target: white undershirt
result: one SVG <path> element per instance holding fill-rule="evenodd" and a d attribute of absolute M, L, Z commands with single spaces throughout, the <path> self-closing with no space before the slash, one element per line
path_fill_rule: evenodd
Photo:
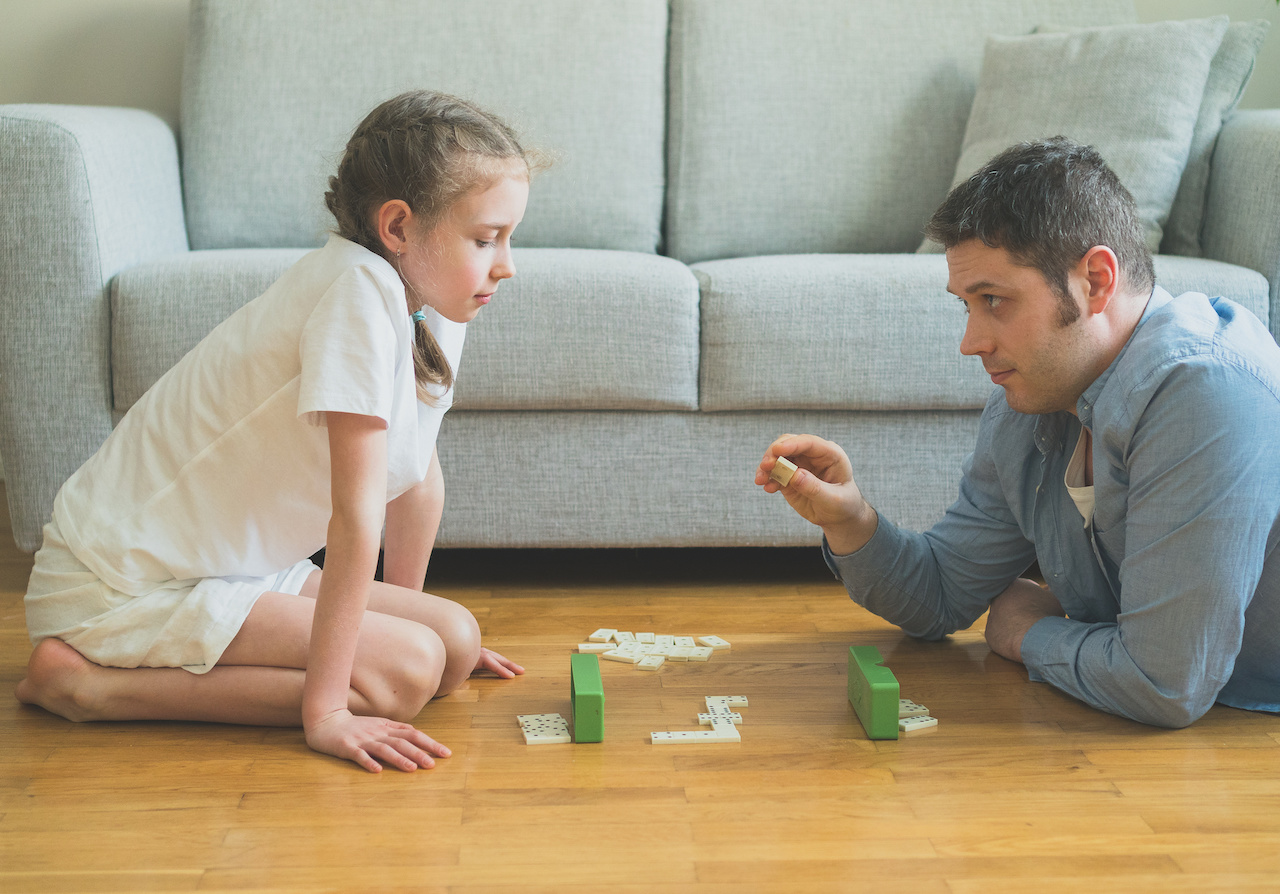
<path fill-rule="evenodd" d="M 1075 450 L 1068 464 L 1063 480 L 1069 495 L 1083 518 L 1085 528 L 1091 524 L 1094 511 L 1094 487 L 1085 483 L 1086 456 L 1087 444 L 1086 429 L 1082 428 Z"/>

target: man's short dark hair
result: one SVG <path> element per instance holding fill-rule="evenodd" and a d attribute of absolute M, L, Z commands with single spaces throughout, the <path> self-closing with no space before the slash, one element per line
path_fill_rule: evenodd
<path fill-rule="evenodd" d="M 926 226 L 925 234 L 948 249 L 975 238 L 989 247 L 1006 249 L 1017 263 L 1037 269 L 1068 306 L 1063 307 L 1064 324 L 1073 322 L 1079 311 L 1067 295 L 1068 274 L 1090 248 L 1103 244 L 1117 255 L 1125 287 L 1131 291 L 1149 291 L 1154 285 L 1154 268 L 1133 197 L 1095 149 L 1060 136 L 1043 140 L 1020 143 L 1005 150 L 952 190 Z"/>

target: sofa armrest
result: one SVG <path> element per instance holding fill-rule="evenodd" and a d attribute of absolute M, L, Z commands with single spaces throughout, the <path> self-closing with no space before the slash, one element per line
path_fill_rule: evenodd
<path fill-rule="evenodd" d="M 1273 335 L 1280 333 L 1280 109 L 1236 111 L 1224 124 L 1213 155 L 1203 237 L 1206 257 L 1239 265 L 1261 272 L 1270 283 L 1270 329 Z"/>
<path fill-rule="evenodd" d="M 0 105 L 0 446 L 15 542 L 26 551 L 37 549 L 58 487 L 103 441 L 112 427 L 110 356 L 109 284 L 118 272 L 146 259 L 188 250 L 175 136 L 164 120 L 141 110 L 47 105 Z"/>

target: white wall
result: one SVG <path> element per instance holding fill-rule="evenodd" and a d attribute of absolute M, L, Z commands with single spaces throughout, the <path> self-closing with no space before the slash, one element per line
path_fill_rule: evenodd
<path fill-rule="evenodd" d="M 171 122 L 177 121 L 181 61 L 186 32 L 187 0 L 0 0 L 0 103 L 49 102 L 136 106 L 154 111 Z M 1248 108 L 1280 108 L 1280 6 L 1273 0 L 1134 0 L 1140 21 L 1202 17 L 1224 13 L 1234 20 L 1266 18 L 1274 23 L 1241 106 Z"/>
<path fill-rule="evenodd" d="M 1146 22 L 1195 18 L 1226 14 L 1234 21 L 1265 19 L 1271 21 L 1271 29 L 1261 49 L 1251 81 L 1240 104 L 1240 108 L 1280 108 L 1280 5 L 1274 0 L 1133 0 L 1140 21 Z"/>

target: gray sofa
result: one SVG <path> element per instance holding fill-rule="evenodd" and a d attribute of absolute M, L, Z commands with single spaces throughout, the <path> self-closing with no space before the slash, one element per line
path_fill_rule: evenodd
<path fill-rule="evenodd" d="M 1134 21 L 1132 6 L 1110 0 L 998 2 L 787 0 L 496 0 L 481 7 L 417 0 L 347 4 L 301 0 L 194 1 L 178 132 L 141 110 L 55 106 L 0 106 L 0 443 L 16 542 L 35 550 L 57 489 L 144 390 L 203 335 L 325 237 L 324 184 L 354 123 L 379 100 L 414 85 L 458 92 L 502 113 L 557 163 L 536 181 L 516 250 L 517 275 L 470 327 L 455 399 L 438 443 L 448 492 L 439 544 L 460 547 L 799 545 L 817 542 L 818 532 L 752 484 L 753 469 L 767 443 L 783 431 L 816 431 L 846 445 L 868 498 L 897 522 L 923 528 L 948 505 L 990 386 L 977 361 L 958 355 L 963 314 L 945 292 L 945 259 L 916 251 L 924 221 L 952 183 L 989 34 L 1026 35 L 1039 25 L 1106 25 Z M 1212 145 L 1200 257 L 1160 254 L 1156 271 L 1165 288 L 1232 295 L 1277 329 L 1280 301 L 1280 110 L 1230 114 Z"/>

